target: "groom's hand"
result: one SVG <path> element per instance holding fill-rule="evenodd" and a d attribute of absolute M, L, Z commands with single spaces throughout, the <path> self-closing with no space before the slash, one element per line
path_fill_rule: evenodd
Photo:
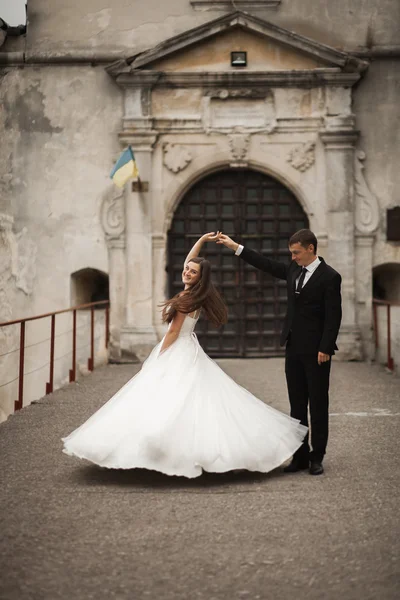
<path fill-rule="evenodd" d="M 239 244 L 235 242 L 228 236 L 221 233 L 220 233 L 216 242 L 218 244 L 222 244 L 224 245 L 235 252 L 236 252 L 237 248 L 238 248 Z"/>
<path fill-rule="evenodd" d="M 330 360 L 330 356 L 329 354 L 321 353 L 323 352 L 318 352 L 318 364 L 320 365 L 325 362 L 327 362 Z"/>

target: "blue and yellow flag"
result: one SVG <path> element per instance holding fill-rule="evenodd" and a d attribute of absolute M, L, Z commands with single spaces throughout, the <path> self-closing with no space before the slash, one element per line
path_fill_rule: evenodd
<path fill-rule="evenodd" d="M 136 162 L 134 154 L 130 145 L 122 154 L 119 158 L 112 171 L 110 177 L 119 188 L 122 188 L 125 184 L 130 178 L 139 178 L 139 173 Z"/>

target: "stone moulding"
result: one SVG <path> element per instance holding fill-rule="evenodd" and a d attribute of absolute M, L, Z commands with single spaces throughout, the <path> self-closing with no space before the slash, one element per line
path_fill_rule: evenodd
<path fill-rule="evenodd" d="M 173 173 L 177 173 L 185 169 L 192 159 L 192 156 L 188 149 L 182 144 L 166 143 L 163 145 L 164 155 L 163 161 L 165 166 Z"/>
<path fill-rule="evenodd" d="M 302 172 L 304 172 L 308 169 L 314 164 L 315 160 L 315 154 L 314 150 L 315 146 L 315 142 L 309 141 L 294 148 L 290 151 L 288 155 L 287 160 L 292 166 L 294 168 Z"/>
<path fill-rule="evenodd" d="M 371 192 L 363 175 L 364 166 L 363 162 L 367 155 L 362 151 L 357 151 L 355 158 L 355 223 L 357 231 L 363 234 L 369 235 L 376 231 L 379 225 L 379 206 L 377 198 Z"/>
<path fill-rule="evenodd" d="M 101 207 L 101 221 L 107 242 L 122 240 L 125 229 L 124 200 L 124 196 L 123 191 L 105 197 Z"/>
<path fill-rule="evenodd" d="M 157 72 L 144 70 L 128 72 L 122 70 L 115 75 L 116 83 L 123 88 L 130 87 L 152 86 L 152 88 L 173 87 L 191 88 L 198 87 L 205 89 L 218 88 L 233 89 L 249 87 L 253 89 L 267 89 L 273 86 L 283 88 L 298 87 L 309 88 L 333 86 L 338 87 L 344 87 L 353 86 L 360 78 L 360 74 L 343 72 L 336 68 L 320 68 L 322 69 L 287 71 L 250 72 L 239 71 L 227 72 L 209 72 L 205 71 L 193 72 Z M 155 75 L 160 75 L 156 79 Z"/>
<path fill-rule="evenodd" d="M 156 249 L 165 249 L 167 238 L 166 234 L 162 233 L 153 233 L 152 236 L 153 248 Z"/>

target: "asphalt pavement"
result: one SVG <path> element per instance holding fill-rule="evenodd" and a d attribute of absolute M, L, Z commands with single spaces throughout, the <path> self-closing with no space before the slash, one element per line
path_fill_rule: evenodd
<path fill-rule="evenodd" d="M 399 530 L 400 379 L 374 364 L 334 362 L 331 380 L 330 437 L 323 476 L 314 477 L 305 472 L 285 475 L 281 468 L 269 474 L 243 473 L 203 476 L 193 480 L 167 476 L 144 470 L 112 471 L 64 455 L 60 439 L 82 423 L 138 370 L 138 365 L 109 365 L 19 411 L 0 426 L 0 600 L 222 600 L 393 600 L 400 597 Z M 267 403 L 288 413 L 283 359 L 219 360 L 219 364 L 235 379 Z"/>

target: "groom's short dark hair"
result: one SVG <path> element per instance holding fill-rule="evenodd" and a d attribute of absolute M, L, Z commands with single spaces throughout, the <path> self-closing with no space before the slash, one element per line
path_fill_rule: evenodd
<path fill-rule="evenodd" d="M 317 254 L 317 247 L 318 243 L 317 239 L 315 235 L 311 230 L 307 229 L 301 229 L 292 235 L 289 241 L 289 246 L 294 244 L 299 243 L 306 249 L 311 243 L 314 247 L 314 253 Z"/>

